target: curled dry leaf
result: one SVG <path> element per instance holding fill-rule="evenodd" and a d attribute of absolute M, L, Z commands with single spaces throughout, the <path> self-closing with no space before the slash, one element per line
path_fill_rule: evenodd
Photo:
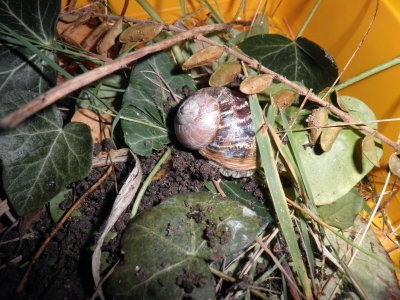
<path fill-rule="evenodd" d="M 315 144 L 319 137 L 322 131 L 322 127 L 326 126 L 328 121 L 328 113 L 326 108 L 323 107 L 318 109 L 313 110 L 312 114 L 308 117 L 306 121 L 307 121 L 308 127 L 315 127 L 310 130 L 310 134 L 309 137 L 311 144 Z"/>
<path fill-rule="evenodd" d="M 292 105 L 295 100 L 297 99 L 298 95 L 297 93 L 291 90 L 283 90 L 273 95 L 276 105 L 279 109 L 283 109 L 288 107 Z"/>
<path fill-rule="evenodd" d="M 261 92 L 265 90 L 271 84 L 274 77 L 275 76 L 271 75 L 264 74 L 262 75 L 252 75 L 245 79 L 240 85 L 240 90 L 242 93 L 251 95 L 252 94 L 256 94 Z"/>
<path fill-rule="evenodd" d="M 230 63 L 226 63 L 219 65 L 215 72 L 212 74 L 209 80 L 209 85 L 213 87 L 221 87 L 226 85 L 234 81 L 238 76 L 241 72 L 241 64 L 237 62 L 228 62 Z"/>
<path fill-rule="evenodd" d="M 105 22 L 103 22 L 93 30 L 91 34 L 82 42 L 82 47 L 88 50 L 89 50 L 94 47 L 101 37 L 107 30 L 108 28 L 108 24 Z"/>
<path fill-rule="evenodd" d="M 83 16 L 81 15 L 83 14 L 71 13 L 63 13 L 62 15 L 61 13 L 59 20 L 65 23 L 72 23 L 76 21 Z"/>
<path fill-rule="evenodd" d="M 389 168 L 392 173 L 397 176 L 400 177 L 400 159 L 397 155 L 396 153 L 392 153 L 389 159 Z"/>
<path fill-rule="evenodd" d="M 182 70 L 187 70 L 193 68 L 201 66 L 210 65 L 221 57 L 224 51 L 224 48 L 220 46 L 211 46 L 203 49 L 196 53 L 190 57 L 186 61 L 182 66 Z"/>
<path fill-rule="evenodd" d="M 120 35 L 119 40 L 121 43 L 138 42 L 147 42 L 151 40 L 157 36 L 162 30 L 163 29 L 163 25 L 162 24 L 150 23 L 140 23 L 132 26 L 128 28 Z"/>
<path fill-rule="evenodd" d="M 362 141 L 362 152 L 374 166 L 379 167 L 380 167 L 379 159 L 376 146 L 375 144 L 375 140 L 373 136 L 374 135 L 368 134 L 370 135 L 365 136 Z"/>
<path fill-rule="evenodd" d="M 326 152 L 330 151 L 340 132 L 342 131 L 343 127 L 342 128 L 343 123 L 337 122 L 335 123 L 331 123 L 332 127 L 324 128 L 322 129 L 320 143 L 322 150 Z"/>
<path fill-rule="evenodd" d="M 122 26 L 123 22 L 122 19 L 119 19 L 106 34 L 104 37 L 97 46 L 97 52 L 102 55 L 105 55 L 110 48 L 115 44 L 115 40 L 117 37 L 122 31 Z"/>
<path fill-rule="evenodd" d="M 338 96 L 337 99 L 337 103 L 340 109 L 341 109 L 346 112 L 349 112 L 350 111 L 346 104 L 346 102 L 345 98 Z"/>

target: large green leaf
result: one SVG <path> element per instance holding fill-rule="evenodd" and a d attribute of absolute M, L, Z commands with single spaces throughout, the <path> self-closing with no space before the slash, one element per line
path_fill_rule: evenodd
<path fill-rule="evenodd" d="M 356 217 L 363 207 L 364 201 L 362 197 L 358 191 L 353 188 L 348 193 L 341 197 L 331 204 L 325 205 L 318 207 L 318 213 L 321 218 L 328 224 L 340 229 L 345 229 L 353 225 Z"/>
<path fill-rule="evenodd" d="M 350 126 L 343 129 L 337 138 L 329 152 L 324 152 L 317 146 L 313 147 L 309 147 L 309 135 L 308 131 L 301 131 L 293 133 L 298 153 L 301 159 L 308 178 L 314 200 L 316 205 L 323 205 L 331 203 L 348 193 L 361 179 L 371 171 L 374 166 L 362 153 L 361 148 L 361 141 L 365 135 L 357 128 Z M 344 97 L 352 115 L 360 121 L 370 121 L 376 119 L 374 114 L 370 108 L 364 103 L 356 98 L 348 97 Z M 310 111 L 303 110 L 297 120 L 298 124 L 294 128 L 301 128 L 306 125 L 304 120 L 310 113 Z M 297 108 L 288 108 L 287 110 L 289 119 L 297 114 Z M 383 152 L 381 148 L 377 147 L 378 156 L 381 157 Z M 330 116 L 330 124 L 338 120 Z M 370 126 L 376 129 L 376 123 Z"/>
<path fill-rule="evenodd" d="M 317 92 L 332 85 L 338 75 L 338 70 L 335 62 L 332 56 L 325 50 L 316 44 L 302 37 L 298 38 L 293 41 L 284 36 L 275 34 L 265 34 L 250 37 L 242 43 L 241 48 L 246 54 L 260 61 L 263 65 L 293 81 L 298 81 Z"/>
<path fill-rule="evenodd" d="M 185 294 L 193 299 L 202 299 L 215 298 L 215 290 L 211 274 L 207 267 L 206 261 L 218 260 L 237 252 L 253 241 L 259 228 L 260 218 L 251 210 L 233 201 L 224 199 L 206 192 L 201 193 L 183 194 L 175 196 L 165 200 L 159 205 L 143 212 L 136 217 L 125 231 L 122 245 L 125 256 L 124 263 L 116 269 L 109 282 L 109 290 L 113 297 L 120 299 L 181 299 L 184 294 L 182 286 L 176 283 L 185 272 L 201 278 L 201 284 L 194 285 L 192 293 Z"/>
<path fill-rule="evenodd" d="M 84 178 L 90 172 L 92 153 L 92 140 L 89 127 L 81 123 L 69 123 L 63 129 L 61 115 L 57 108 L 54 106 L 39 113 L 14 129 L 0 133 L 0 157 L 2 165 L 2 181 L 9 200 L 18 214 L 22 215 L 43 205 L 70 183 Z M 4 116 L 33 99 L 37 94 L 25 91 L 11 91 L 2 97 L 2 108 L 0 112 L 0 116 Z"/>
<path fill-rule="evenodd" d="M 0 94 L 13 89 L 22 89 L 43 92 L 51 85 L 55 83 L 55 72 L 50 68 L 37 56 L 24 47 L 13 44 L 13 39 L 0 34 Z M 20 35 L 31 40 L 44 44 L 49 44 L 53 40 L 55 33 L 55 25 L 60 11 L 61 1 L 57 0 L 38 0 L 34 1 L 16 0 L 0 0 L 0 24 L 4 25 L 11 29 Z M 53 57 L 49 52 L 46 55 Z"/>
<path fill-rule="evenodd" d="M 121 117 L 132 119 L 132 121 L 122 120 L 122 127 L 125 137 L 125 141 L 134 153 L 142 155 L 150 155 L 153 148 L 159 150 L 163 144 L 169 143 L 168 133 L 166 127 L 166 117 L 163 108 L 168 99 L 172 98 L 171 91 L 178 97 L 182 96 L 180 92 L 184 86 L 192 90 L 196 89 L 194 81 L 186 74 L 182 73 L 169 55 L 165 52 L 161 52 L 139 62 L 135 67 L 130 76 L 130 82 L 123 98 L 123 107 L 120 113 Z"/>

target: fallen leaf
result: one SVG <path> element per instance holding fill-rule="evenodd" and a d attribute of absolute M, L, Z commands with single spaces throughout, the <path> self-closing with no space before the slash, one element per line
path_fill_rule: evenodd
<path fill-rule="evenodd" d="M 91 134 L 94 142 L 98 143 L 102 141 L 111 137 L 111 125 L 112 119 L 110 115 L 106 114 L 99 114 L 91 110 L 87 109 L 81 109 L 76 111 L 71 120 L 73 122 L 78 122 L 83 123 L 89 126 L 91 130 Z"/>

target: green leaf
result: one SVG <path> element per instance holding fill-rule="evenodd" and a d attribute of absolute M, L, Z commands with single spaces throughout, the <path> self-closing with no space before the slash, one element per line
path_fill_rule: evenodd
<path fill-rule="evenodd" d="M 308 131 L 293 132 L 294 139 L 297 146 L 297 153 L 302 161 L 304 168 L 307 172 L 307 176 L 311 191 L 313 197 L 316 205 L 325 205 L 333 202 L 346 194 L 366 175 L 371 171 L 374 166 L 362 153 L 361 146 L 362 139 L 365 135 L 355 127 L 350 126 L 344 128 L 338 136 L 329 152 L 323 152 L 318 146 L 313 148 L 312 147 L 302 146 L 309 144 Z M 361 121 L 371 121 L 376 119 L 374 114 L 370 108 L 360 100 L 351 97 L 347 97 L 346 104 L 351 111 L 351 115 Z M 304 120 L 310 112 L 306 110 L 303 110 L 297 120 L 297 124 L 293 128 L 304 128 Z M 289 119 L 297 114 L 297 108 L 288 108 L 286 112 L 288 113 L 287 118 Z M 379 159 L 383 152 L 380 145 L 377 145 L 377 150 Z M 338 120 L 330 115 L 330 124 Z M 370 126 L 376 130 L 376 124 Z"/>
<path fill-rule="evenodd" d="M 297 241 L 293 223 L 291 217 L 281 179 L 278 172 L 275 159 L 275 155 L 269 135 L 263 127 L 265 122 L 264 114 L 259 104 L 257 96 L 251 94 L 250 99 L 250 106 L 256 134 L 257 144 L 260 153 L 261 165 L 264 171 L 266 181 L 270 192 L 273 205 L 282 230 L 283 235 L 288 246 L 289 251 L 293 261 L 293 267 L 301 283 L 306 299 L 311 298 L 312 296 L 310 282 L 307 273 Z M 267 120 L 272 124 L 272 121 L 275 117 L 274 107 L 270 105 L 267 116 Z"/>
<path fill-rule="evenodd" d="M 61 203 L 67 199 L 69 194 L 71 194 L 72 190 L 73 189 L 65 189 L 60 192 L 49 201 L 49 209 L 51 217 L 54 223 L 57 223 L 62 217 L 66 212 L 66 210 L 63 210 L 60 206 Z M 70 217 L 74 217 L 81 216 L 81 214 L 79 210 L 75 210 Z"/>
<path fill-rule="evenodd" d="M 305 38 L 301 37 L 293 41 L 284 36 L 275 34 L 265 34 L 251 37 L 247 39 L 242 43 L 241 48 L 246 54 L 260 61 L 262 65 L 288 78 L 289 80 L 303 82 L 308 88 L 312 88 L 316 93 L 332 85 L 338 75 L 338 70 L 335 62 L 332 56 L 325 50 L 316 44 L 310 41 Z"/>
<path fill-rule="evenodd" d="M 132 119 L 134 121 L 122 120 L 122 127 L 125 137 L 125 141 L 134 153 L 142 155 L 150 155 L 153 148 L 159 150 L 162 146 L 170 141 L 166 127 L 166 118 L 163 108 L 168 98 L 171 98 L 171 91 L 179 97 L 183 96 L 178 92 L 185 86 L 192 90 L 196 89 L 194 81 L 186 74 L 182 73 L 169 55 L 165 52 L 161 52 L 139 62 L 131 73 L 129 85 L 123 97 L 123 108 L 120 113 L 120 117 Z"/>
<path fill-rule="evenodd" d="M 188 272 L 201 278 L 202 283 L 193 286 L 193 292 L 186 294 L 194 299 L 215 298 L 215 289 L 212 276 L 205 261 L 220 259 L 239 251 L 253 241 L 259 228 L 260 219 L 254 212 L 234 201 L 224 199 L 206 192 L 204 193 L 182 194 L 165 200 L 159 205 L 143 212 L 135 217 L 124 233 L 122 245 L 125 255 L 124 264 L 118 267 L 111 277 L 109 284 L 111 296 L 123 299 L 178 299 L 184 294 L 184 290 L 177 283 L 184 273 Z M 210 247 L 210 241 L 215 238 L 213 247 Z M 207 235 L 213 231 L 215 235 Z"/>
<path fill-rule="evenodd" d="M 48 87 L 54 84 L 56 76 L 54 70 L 48 66 L 36 55 L 24 47 L 12 44 L 17 41 L 10 37 L 6 37 L 3 33 L 0 36 L 0 94 L 13 89 L 19 89 L 35 91 L 41 93 L 45 91 Z M 55 26 L 60 10 L 61 4 L 59 0 L 39 0 L 35 1 L 13 0 L 0 0 L 0 24 L 8 27 L 24 37 L 40 43 L 47 44 L 51 43 L 55 35 Z M 54 58 L 53 54 L 46 52 L 49 57 Z"/>
<path fill-rule="evenodd" d="M 257 213 L 262 219 L 263 226 L 267 226 L 272 219 L 268 209 L 265 203 L 262 203 L 249 192 L 243 190 L 243 184 L 242 184 L 229 181 L 221 183 L 221 187 L 222 189 L 230 199 L 237 201 L 241 204 L 251 209 Z"/>
<path fill-rule="evenodd" d="M 338 199 L 333 203 L 327 205 L 321 206 L 317 208 L 319 215 L 326 223 L 340 229 L 345 229 L 353 225 L 356 217 L 363 207 L 364 201 L 360 194 L 357 190 L 353 188 L 350 192 Z"/>
<path fill-rule="evenodd" d="M 13 207 L 20 216 L 45 204 L 69 184 L 86 177 L 91 168 L 92 149 L 93 145 L 89 127 L 81 123 L 69 123 L 63 129 L 61 115 L 57 108 L 54 106 L 39 113 L 14 129 L 0 133 L 0 157 L 2 164 L 2 177 L 4 188 Z M 0 115 L 4 116 L 35 98 L 37 94 L 26 91 L 11 91 L 2 97 L 2 109 Z"/>
<path fill-rule="evenodd" d="M 350 267 L 350 274 L 364 292 L 368 299 L 381 299 L 398 298 L 399 290 L 395 273 L 387 265 L 393 264 L 386 252 L 375 235 L 372 229 L 369 229 L 367 234 L 361 246 L 365 250 L 373 254 L 387 263 L 385 264 L 362 252 L 358 252 L 353 262 Z M 326 233 L 327 236 L 325 240 L 330 240 L 326 244 L 335 248 L 340 258 L 339 260 L 347 263 L 354 251 L 349 251 L 349 245 L 331 232 L 327 230 Z M 359 216 L 355 222 L 355 226 L 350 230 L 343 233 L 348 239 L 356 232 L 364 232 L 366 224 Z M 325 295 L 329 298 L 333 290 L 337 289 L 337 285 L 341 277 L 341 273 L 335 272 L 334 280 L 330 280 L 325 289 L 326 293 Z M 349 278 L 347 276 L 344 285 L 340 285 L 339 291 L 347 290 Z"/>

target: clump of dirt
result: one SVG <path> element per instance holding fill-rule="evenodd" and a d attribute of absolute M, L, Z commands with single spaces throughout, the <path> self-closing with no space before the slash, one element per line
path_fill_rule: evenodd
<path fill-rule="evenodd" d="M 180 287 L 188 294 L 192 293 L 192 292 L 194 288 L 195 287 L 199 288 L 204 286 L 206 282 L 206 278 L 202 275 L 200 274 L 196 274 L 196 273 L 189 270 L 183 269 L 183 274 L 179 275 L 176 279 L 176 285 Z"/>

